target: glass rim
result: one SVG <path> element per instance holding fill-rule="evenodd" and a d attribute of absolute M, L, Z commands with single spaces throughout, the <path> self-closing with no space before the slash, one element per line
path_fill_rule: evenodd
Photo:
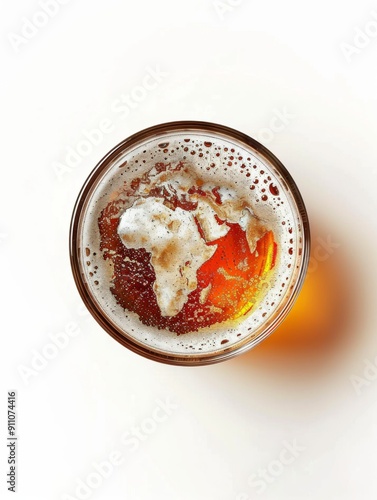
<path fill-rule="evenodd" d="M 296 300 L 305 278 L 308 266 L 310 254 L 310 229 L 308 217 L 304 202 L 297 186 L 290 173 L 278 158 L 264 146 L 249 136 L 230 127 L 209 122 L 199 121 L 175 121 L 156 125 L 142 130 L 123 140 L 109 151 L 97 164 L 90 173 L 83 185 L 76 200 L 71 219 L 69 237 L 69 245 L 70 261 L 75 284 L 84 303 L 93 317 L 105 331 L 121 344 L 132 351 L 149 359 L 171 365 L 190 366 L 201 366 L 224 361 L 249 350 L 264 340 L 278 327 L 288 314 Z M 97 186 L 97 182 L 118 157 L 132 147 L 148 139 L 152 139 L 162 134 L 167 134 L 177 132 L 195 132 L 218 134 L 225 136 L 230 141 L 235 140 L 257 152 L 263 160 L 267 160 L 281 175 L 286 184 L 296 206 L 302 227 L 302 252 L 300 266 L 287 300 L 281 309 L 275 312 L 276 316 L 259 334 L 253 334 L 252 338 L 247 337 L 232 346 L 208 353 L 184 354 L 173 353 L 151 348 L 138 342 L 113 322 L 104 312 L 95 299 L 86 281 L 80 256 L 80 231 L 83 221 L 82 215 L 91 195 Z"/>

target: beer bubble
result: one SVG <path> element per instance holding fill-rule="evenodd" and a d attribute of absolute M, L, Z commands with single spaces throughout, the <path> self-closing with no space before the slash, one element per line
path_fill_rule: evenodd
<path fill-rule="evenodd" d="M 269 185 L 269 189 L 272 195 L 277 196 L 279 195 L 279 191 L 276 185 L 272 183 Z"/>
<path fill-rule="evenodd" d="M 288 221 L 290 235 L 296 227 L 296 216 L 289 201 L 289 194 L 283 190 L 284 183 L 272 168 L 255 152 L 251 153 L 250 148 L 236 144 L 224 138 L 187 132 L 149 138 L 147 145 L 135 146 L 113 162 L 92 194 L 85 213 L 81 245 L 84 261 L 90 269 L 84 270 L 89 278 L 88 286 L 108 317 L 123 331 L 130 332 L 137 342 L 149 348 L 178 354 L 199 351 L 203 353 L 214 352 L 226 344 L 228 348 L 254 334 L 276 311 L 284 294 L 276 283 L 290 284 L 294 260 L 300 251 L 295 240 L 284 240 L 284 227 Z M 161 214 L 178 213 L 182 210 L 192 214 L 204 199 L 211 199 L 212 209 L 222 210 L 222 205 L 246 207 L 243 217 L 255 217 L 255 221 L 262 221 L 266 231 L 270 230 L 276 243 L 275 256 L 268 256 L 277 260 L 266 282 L 257 287 L 260 294 L 260 307 L 255 308 L 251 296 L 244 316 L 232 322 L 222 322 L 219 308 L 232 305 L 232 287 L 226 284 L 237 283 L 249 263 L 235 261 L 240 268 L 233 276 L 229 275 L 230 257 L 224 253 L 219 256 L 218 267 L 212 271 L 225 291 L 218 299 L 218 306 L 208 306 L 199 327 L 195 326 L 195 310 L 188 307 L 179 327 L 174 315 L 157 322 L 158 306 L 153 291 L 156 275 L 150 253 L 141 248 L 124 251 L 117 230 L 121 216 L 137 202 L 149 198 L 156 199 Z M 203 281 L 188 295 L 200 297 L 204 304 L 212 304 L 216 290 L 205 290 L 207 282 Z M 214 228 L 219 231 L 238 223 L 229 212 L 227 221 L 225 215 L 216 222 Z M 188 180 L 197 190 L 180 197 L 178 204 L 176 194 Z M 204 232 L 199 235 L 204 241 L 203 248 L 221 248 L 221 238 L 206 242 Z M 120 299 L 121 290 L 133 297 L 134 304 L 124 308 Z M 114 232 L 106 237 L 113 247 L 103 245 L 104 225 Z M 159 184 L 153 180 L 158 176 L 168 180 Z M 151 233 L 158 235 L 157 226 L 151 226 Z M 205 280 L 197 270 L 197 281 Z M 244 232 L 242 241 L 247 241 L 244 229 L 236 229 Z M 278 194 L 282 199 L 280 208 L 277 199 Z M 84 260 L 92 255 L 92 262 Z M 190 239 L 182 246 L 189 246 Z M 218 191 L 212 192 L 214 187 L 219 187 Z M 170 253 L 170 262 L 175 254 Z"/>

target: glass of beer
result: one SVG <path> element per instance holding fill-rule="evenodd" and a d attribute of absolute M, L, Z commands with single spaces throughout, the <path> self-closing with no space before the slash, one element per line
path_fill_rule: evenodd
<path fill-rule="evenodd" d="M 226 360 L 251 348 L 267 337 L 280 324 L 291 308 L 303 282 L 308 264 L 310 240 L 308 218 L 302 198 L 291 176 L 279 160 L 261 144 L 244 134 L 227 127 L 206 122 L 182 121 L 154 126 L 129 137 L 114 148 L 99 162 L 87 179 L 78 197 L 73 213 L 70 232 L 70 256 L 74 278 L 80 294 L 88 309 L 104 330 L 127 348 L 152 360 L 179 365 L 203 365 Z"/>

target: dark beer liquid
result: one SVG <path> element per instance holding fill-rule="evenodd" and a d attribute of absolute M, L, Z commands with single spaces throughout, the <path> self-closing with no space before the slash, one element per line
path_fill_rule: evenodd
<path fill-rule="evenodd" d="M 143 324 L 174 332 L 179 335 L 220 324 L 227 324 L 241 320 L 252 310 L 270 279 L 275 264 L 278 248 L 273 232 L 269 229 L 258 241 L 255 251 L 251 253 L 245 232 L 240 225 L 217 219 L 218 224 L 226 224 L 229 228 L 228 234 L 216 240 L 205 244 L 218 246 L 211 258 L 202 265 L 197 272 L 198 286 L 189 295 L 186 303 L 177 315 L 170 317 L 162 316 L 153 288 L 156 277 L 151 261 L 151 254 L 144 249 L 127 248 L 122 242 L 117 232 L 120 216 L 124 210 L 125 200 L 121 197 L 109 203 L 101 213 L 98 222 L 100 233 L 100 247 L 104 259 L 113 262 L 113 273 L 110 290 L 119 305 L 127 311 L 131 311 L 137 314 Z M 154 190 L 148 195 L 163 199 L 173 211 L 177 206 L 189 212 L 196 209 L 196 204 L 185 198 L 173 196 L 162 190 Z M 200 186 L 193 186 L 189 192 L 196 194 L 197 198 L 209 196 Z M 220 186 L 211 190 L 218 204 L 222 203 L 217 191 Z M 136 178 L 131 184 L 131 189 L 136 190 L 142 180 Z M 201 230 L 200 223 L 196 221 L 200 234 Z M 155 166 L 163 170 L 164 166 L 159 164 Z"/>

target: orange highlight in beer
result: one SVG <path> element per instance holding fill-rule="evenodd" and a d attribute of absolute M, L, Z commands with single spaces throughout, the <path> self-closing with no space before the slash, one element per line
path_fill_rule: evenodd
<path fill-rule="evenodd" d="M 266 232 L 257 242 L 256 250 L 251 254 L 245 231 L 238 224 L 225 222 L 230 229 L 225 236 L 206 244 L 218 246 L 211 258 L 202 265 L 197 272 L 198 284 L 197 289 L 190 293 L 187 301 L 181 311 L 173 317 L 162 317 L 153 288 L 156 277 L 150 261 L 151 254 L 143 249 L 127 249 L 117 234 L 117 228 L 123 203 L 120 199 L 109 204 L 101 214 L 98 222 L 101 236 L 101 248 L 104 258 L 112 261 L 114 268 L 111 291 L 119 304 L 127 311 L 135 312 L 144 324 L 180 334 L 197 331 L 202 328 L 220 324 L 225 325 L 243 319 L 263 296 L 275 264 L 278 248 L 272 231 Z"/>

